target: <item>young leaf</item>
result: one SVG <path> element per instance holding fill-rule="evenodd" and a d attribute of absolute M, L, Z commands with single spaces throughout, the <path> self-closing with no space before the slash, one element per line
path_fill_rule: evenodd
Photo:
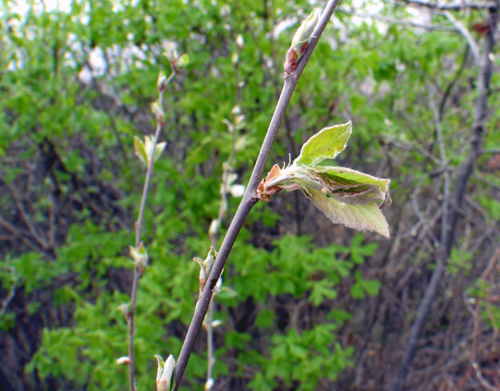
<path fill-rule="evenodd" d="M 145 164 L 147 164 L 147 158 L 146 149 L 144 143 L 139 137 L 135 136 L 134 137 L 134 150 L 137 157 Z"/>
<path fill-rule="evenodd" d="M 344 167 L 320 166 L 315 166 L 306 168 L 300 170 L 301 172 L 306 173 L 308 177 L 321 185 L 319 189 L 327 195 L 339 201 L 354 205 L 361 204 L 365 205 L 371 202 L 377 202 L 381 209 L 391 202 L 388 193 L 390 180 L 379 178 Z"/>
<path fill-rule="evenodd" d="M 389 231 L 387 222 L 380 210 L 391 203 L 389 192 L 390 180 L 376 177 L 347 168 L 322 165 L 317 165 L 324 160 L 332 159 L 344 149 L 352 130 L 351 121 L 343 125 L 339 125 L 324 129 L 314 136 L 310 138 L 302 148 L 300 156 L 289 167 L 281 169 L 276 164 L 257 187 L 257 197 L 266 202 L 270 200 L 270 196 L 282 190 L 291 191 L 301 189 L 304 193 L 333 223 L 342 224 L 352 229 L 373 231 L 389 238 Z"/>
<path fill-rule="evenodd" d="M 360 204 L 356 205 L 352 205 L 338 201 L 332 198 L 328 198 L 324 193 L 313 188 L 305 187 L 304 193 L 325 215 L 329 220 L 336 224 L 342 224 L 350 228 L 358 230 L 367 230 L 376 232 L 388 238 L 390 237 L 388 224 L 384 216 L 377 205 L 373 202 L 365 205 Z"/>
<path fill-rule="evenodd" d="M 334 159 L 340 152 L 344 150 L 352 131 L 352 125 L 350 121 L 348 123 L 325 128 L 315 135 L 310 138 L 303 146 L 299 156 L 294 163 L 301 165 L 315 165 L 326 159 Z"/>

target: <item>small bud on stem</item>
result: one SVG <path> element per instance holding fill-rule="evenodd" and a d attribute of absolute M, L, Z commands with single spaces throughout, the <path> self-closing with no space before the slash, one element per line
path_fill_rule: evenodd
<path fill-rule="evenodd" d="M 286 60 L 284 66 L 285 73 L 285 77 L 292 73 L 296 69 L 298 62 L 305 52 L 313 35 L 312 35 L 317 24 L 319 19 L 318 14 L 314 12 L 312 12 L 307 20 L 304 21 L 298 29 L 293 37 L 292 44 L 286 55 Z"/>

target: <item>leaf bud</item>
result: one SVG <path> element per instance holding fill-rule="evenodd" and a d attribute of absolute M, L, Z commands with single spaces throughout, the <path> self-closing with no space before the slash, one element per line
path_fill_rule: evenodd
<path fill-rule="evenodd" d="M 315 29 L 319 19 L 318 14 L 314 12 L 312 12 L 307 20 L 304 21 L 299 28 L 293 38 L 292 43 L 292 47 L 298 54 L 300 59 L 306 49 L 302 47 L 304 44 L 309 42 Z"/>
<path fill-rule="evenodd" d="M 307 48 L 310 40 L 313 36 L 312 35 L 318 22 L 319 18 L 317 13 L 312 12 L 307 20 L 304 21 L 298 29 L 293 37 L 292 44 L 286 55 L 285 67 L 285 76 L 289 74 L 295 70 L 298 62 L 303 55 Z"/>
<path fill-rule="evenodd" d="M 165 115 L 162 107 L 159 101 L 156 101 L 152 103 L 152 111 L 155 116 L 156 120 L 160 123 L 164 123 L 164 117 Z"/>
<path fill-rule="evenodd" d="M 134 137 L 134 150 L 135 154 L 141 161 L 147 165 L 147 156 L 145 147 L 144 143 L 139 137 L 135 136 Z"/>
<path fill-rule="evenodd" d="M 208 233 L 209 237 L 212 242 L 214 241 L 218 234 L 219 226 L 219 220 L 217 219 L 215 219 L 211 222 Z"/>
<path fill-rule="evenodd" d="M 175 64 L 178 69 L 181 69 L 186 68 L 186 67 L 189 63 L 189 58 L 187 54 L 182 54 L 178 59 Z"/>
<path fill-rule="evenodd" d="M 212 323 L 212 327 L 215 328 L 223 324 L 224 323 L 220 320 L 214 320 Z"/>
<path fill-rule="evenodd" d="M 174 375 L 176 363 L 175 358 L 171 354 L 164 363 L 161 356 L 155 355 L 157 359 L 158 363 L 158 367 L 156 381 L 156 387 L 157 391 L 171 391 L 175 386 L 175 380 Z"/>
<path fill-rule="evenodd" d="M 131 364 L 131 361 L 129 357 L 127 356 L 122 356 L 116 360 L 116 364 L 120 365 L 125 364 Z"/>
<path fill-rule="evenodd" d="M 232 65 L 235 66 L 238 64 L 239 60 L 239 54 L 236 52 L 235 51 L 232 55 L 231 59 L 232 61 Z"/>
<path fill-rule="evenodd" d="M 139 273 L 142 274 L 145 270 L 147 266 L 148 262 L 148 255 L 146 250 L 143 244 L 143 242 L 140 242 L 138 247 L 129 246 L 130 250 L 130 254 Z"/>
<path fill-rule="evenodd" d="M 239 184 L 235 184 L 230 187 L 230 192 L 233 197 L 238 198 L 243 196 L 245 192 L 245 185 Z"/>
<path fill-rule="evenodd" d="M 235 128 L 234 124 L 228 120 L 227 119 L 223 119 L 222 121 L 225 125 L 226 124 L 227 127 L 230 133 L 234 132 Z"/>
<path fill-rule="evenodd" d="M 239 127 L 243 124 L 245 117 L 245 115 L 239 115 L 234 118 L 234 121 L 237 127 Z"/>
<path fill-rule="evenodd" d="M 118 311 L 122 313 L 127 319 L 130 313 L 130 307 L 128 303 L 124 303 L 122 302 L 120 306 L 117 307 Z"/>
<path fill-rule="evenodd" d="M 244 44 L 244 40 L 242 35 L 240 34 L 238 34 L 236 38 L 236 44 L 239 50 L 241 50 L 243 48 Z"/>
<path fill-rule="evenodd" d="M 204 289 L 212 268 L 217 256 L 217 251 L 211 246 L 209 251 L 205 260 L 201 260 L 200 258 L 194 258 L 192 259 L 200 265 L 200 276 L 199 274 L 200 292 L 199 290 L 200 297 Z"/>
<path fill-rule="evenodd" d="M 211 378 L 206 381 L 204 390 L 207 391 L 213 390 L 212 389 L 215 383 L 213 378 Z"/>
<path fill-rule="evenodd" d="M 165 45 L 165 49 L 164 54 L 170 63 L 176 63 L 179 57 L 177 50 L 177 44 L 173 42 L 167 42 Z"/>
<path fill-rule="evenodd" d="M 237 116 L 241 114 L 241 109 L 239 105 L 235 105 L 231 111 L 231 113 L 233 116 Z"/>
<path fill-rule="evenodd" d="M 168 80 L 164 72 L 162 71 L 160 71 L 158 78 L 157 84 L 157 88 L 159 92 L 161 92 L 165 89 L 167 81 Z"/>

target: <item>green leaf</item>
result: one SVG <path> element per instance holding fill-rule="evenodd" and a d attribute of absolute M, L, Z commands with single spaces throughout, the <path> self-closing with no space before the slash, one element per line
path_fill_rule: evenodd
<path fill-rule="evenodd" d="M 313 187 L 324 192 L 327 196 L 348 204 L 355 205 L 361 204 L 365 205 L 378 200 L 378 205 L 384 205 L 388 196 L 389 179 L 383 179 L 374 177 L 357 171 L 342 167 L 320 166 L 311 166 L 306 168 L 297 167 L 295 182 L 309 187 Z"/>
<path fill-rule="evenodd" d="M 348 186 L 354 187 L 360 184 L 372 185 L 378 187 L 382 192 L 386 193 L 389 189 L 390 179 L 377 178 L 368 174 L 362 173 L 358 171 L 343 167 L 334 167 L 328 166 L 326 167 L 320 166 L 315 169 L 319 172 L 322 172 L 324 175 L 338 183 L 342 183 Z"/>
<path fill-rule="evenodd" d="M 336 224 L 342 224 L 350 228 L 358 230 L 366 230 L 376 232 L 388 238 L 390 237 L 387 221 L 377 205 L 373 202 L 365 205 L 351 205 L 347 203 L 338 201 L 332 198 L 312 187 L 303 188 L 304 193 L 325 215 L 329 220 Z"/>
<path fill-rule="evenodd" d="M 376 280 L 362 280 L 361 284 L 363 288 L 369 296 L 375 296 L 379 293 L 381 285 L 380 281 Z"/>
<path fill-rule="evenodd" d="M 134 150 L 137 157 L 145 164 L 147 164 L 148 159 L 144 143 L 139 137 L 135 136 L 134 137 Z"/>
<path fill-rule="evenodd" d="M 344 149 L 352 130 L 351 121 L 343 125 L 339 125 L 324 129 L 314 136 L 303 146 L 300 156 L 294 161 L 292 165 L 282 169 L 277 165 L 273 166 L 267 177 L 262 180 L 257 189 L 257 197 L 266 202 L 270 200 L 271 195 L 275 194 L 282 190 L 291 191 L 301 189 L 332 222 L 342 224 L 350 228 L 373 231 L 389 238 L 388 224 L 380 210 L 392 202 L 388 193 L 390 180 L 376 177 L 347 168 L 322 165 L 317 164 L 326 159 L 332 159 Z"/>
<path fill-rule="evenodd" d="M 352 125 L 350 121 L 348 123 L 325 128 L 315 135 L 310 138 L 303 146 L 300 155 L 295 161 L 296 164 L 303 165 L 315 165 L 326 159 L 334 159 L 340 152 L 344 150 L 352 131 Z"/>

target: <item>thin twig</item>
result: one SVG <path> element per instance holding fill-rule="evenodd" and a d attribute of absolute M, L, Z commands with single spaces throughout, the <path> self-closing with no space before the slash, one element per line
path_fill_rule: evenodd
<path fill-rule="evenodd" d="M 449 83 L 441 100 L 439 111 L 439 117 L 441 121 L 444 116 L 444 112 L 446 105 L 448 99 L 454 86 L 465 69 L 466 67 L 469 49 L 469 45 L 467 45 L 464 52 L 463 57 L 461 64 L 459 68 L 455 74 L 451 82 Z"/>
<path fill-rule="evenodd" d="M 382 17 L 376 14 L 368 14 L 360 13 L 338 8 L 337 12 L 361 18 L 370 19 L 378 21 L 392 25 L 399 25 L 415 27 L 420 28 L 431 31 L 434 30 L 455 32 L 458 31 L 458 27 L 451 27 L 436 25 L 429 25 L 408 21 L 399 20 Z"/>
<path fill-rule="evenodd" d="M 18 282 L 18 279 L 15 267 L 10 265 L 9 269 L 11 273 L 12 279 L 11 277 L 12 284 L 10 288 L 9 293 L 6 298 L 2 301 L 0 309 L 0 319 L 4 314 L 9 304 L 15 296 Z"/>
<path fill-rule="evenodd" d="M 329 0 L 320 18 L 308 47 L 302 58 L 293 72 L 285 78 L 284 86 L 264 140 L 245 193 L 242 200 L 226 234 L 215 262 L 210 273 L 209 280 L 196 305 L 195 311 L 178 358 L 175 374 L 175 386 L 174 391 L 178 389 L 180 384 L 204 318 L 215 286 L 220 276 L 233 245 L 250 211 L 258 201 L 256 191 L 261 178 L 279 128 L 296 85 L 317 43 L 340 0 Z"/>
<path fill-rule="evenodd" d="M 473 9 L 478 10 L 485 9 L 489 9 L 497 5 L 493 2 L 487 2 L 479 3 L 463 1 L 459 3 L 453 4 L 444 4 L 432 3 L 424 1 L 416 0 L 399 0 L 402 2 L 409 4 L 432 9 L 439 10 L 443 10 L 458 11 L 468 9 Z"/>
<path fill-rule="evenodd" d="M 480 58 L 479 54 L 479 50 L 476 42 L 466 27 L 458 20 L 453 17 L 450 12 L 445 11 L 443 14 L 457 29 L 464 37 L 468 44 L 476 63 L 479 64 Z"/>
<path fill-rule="evenodd" d="M 130 391 L 135 391 L 134 349 L 134 323 L 138 285 L 138 281 L 141 275 L 137 266 L 135 264 L 132 284 L 131 299 L 131 304 L 127 316 L 129 343 L 128 353 L 129 361 L 129 381 Z M 149 160 L 145 180 L 140 207 L 137 221 L 135 223 L 136 238 L 135 239 L 135 247 L 138 247 L 141 242 L 141 233 L 147 197 L 155 159 L 155 154 L 157 142 L 164 127 L 164 121 L 157 121 L 157 125 L 152 150 L 153 151 Z M 176 74 L 175 68 L 165 83 L 165 87 L 173 80 Z M 163 105 L 163 93 L 165 88 L 163 88 L 159 93 L 159 103 L 162 108 Z"/>
<path fill-rule="evenodd" d="M 484 154 L 495 154 L 500 153 L 500 149 L 483 149 L 482 152 Z"/>
<path fill-rule="evenodd" d="M 217 245 L 219 238 L 220 230 L 220 226 L 225 216 L 228 209 L 228 198 L 229 176 L 233 171 L 233 165 L 236 152 L 236 139 L 238 128 L 238 123 L 240 114 L 232 111 L 232 128 L 228 129 L 231 131 L 231 151 L 228 160 L 223 163 L 223 170 L 221 188 L 221 197 L 219 209 L 214 231 L 209 232 L 211 239 L 213 248 L 217 250 Z M 213 374 L 213 367 L 215 363 L 213 335 L 214 333 L 214 311 L 215 301 L 211 300 L 209 305 L 208 314 L 208 321 L 206 318 L 204 323 L 207 334 L 207 373 L 205 387 L 205 391 L 210 391 L 214 385 Z M 235 100 L 235 109 L 238 105 L 241 94 L 241 89 L 238 76 L 239 60 L 233 64 L 235 71 L 235 83 L 236 87 Z M 238 45 L 238 50 L 237 54 L 239 59 L 241 52 L 242 46 Z"/>

